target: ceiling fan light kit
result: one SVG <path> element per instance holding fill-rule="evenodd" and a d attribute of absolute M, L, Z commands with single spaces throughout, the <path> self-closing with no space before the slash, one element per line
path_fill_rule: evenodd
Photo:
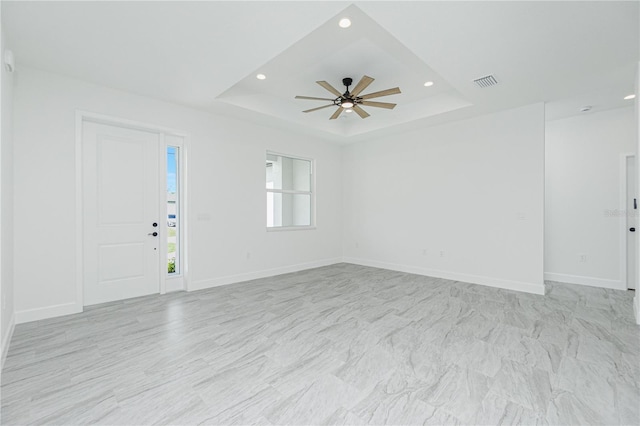
<path fill-rule="evenodd" d="M 303 111 L 305 113 L 311 112 L 328 107 L 337 106 L 338 108 L 330 117 L 330 119 L 336 119 L 340 115 L 342 111 L 348 109 L 356 112 L 363 119 L 370 115 L 359 106 L 361 105 L 379 108 L 392 109 L 397 105 L 394 103 L 368 101 L 368 99 L 402 93 L 398 87 L 368 94 L 359 96 L 374 80 L 374 79 L 365 75 L 356 85 L 350 93 L 349 88 L 354 81 L 350 78 L 343 78 L 342 83 L 346 87 L 346 91 L 342 94 L 325 80 L 315 82 L 337 97 L 335 98 L 323 98 L 303 96 L 296 96 L 295 99 L 318 100 L 331 101 L 331 104 Z"/>

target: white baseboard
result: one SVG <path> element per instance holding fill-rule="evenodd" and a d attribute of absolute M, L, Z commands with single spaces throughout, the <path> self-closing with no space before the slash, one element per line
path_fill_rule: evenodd
<path fill-rule="evenodd" d="M 640 324 L 640 295 L 638 294 L 638 290 L 636 290 L 636 294 L 634 298 L 634 311 L 636 322 L 639 326 Z"/>
<path fill-rule="evenodd" d="M 210 279 L 194 281 L 188 283 L 188 291 L 193 291 L 220 286 L 232 284 L 251 280 L 263 278 L 310 269 L 320 267 L 327 266 L 339 263 L 342 263 L 342 258 L 337 257 L 304 263 L 269 269 L 239 274 Z"/>
<path fill-rule="evenodd" d="M 83 307 L 78 305 L 75 301 L 70 303 L 55 305 L 40 308 L 18 311 L 15 314 L 17 324 L 25 323 L 45 319 L 83 312 Z"/>
<path fill-rule="evenodd" d="M 367 259 L 351 258 L 344 258 L 343 262 L 366 266 L 375 267 L 385 269 L 439 278 L 465 282 L 487 286 L 536 294 L 541 295 L 545 295 L 545 288 L 543 283 L 533 283 L 514 281 L 483 276 L 431 269 L 414 266 L 398 264 Z"/>
<path fill-rule="evenodd" d="M 437 270 L 365 259 L 337 257 L 275 268 L 191 282 L 187 284 L 187 291 L 193 291 L 258 279 L 341 263 L 349 263 L 422 275 L 506 289 L 544 295 L 544 284 L 521 282 L 476 275 Z M 19 311 L 15 312 L 15 324 L 18 324 L 83 312 L 83 307 L 75 302 L 56 305 L 46 307 Z"/>
<path fill-rule="evenodd" d="M 620 280 L 615 280 L 582 276 L 549 272 L 545 272 L 544 277 L 545 281 L 553 281 L 565 283 L 583 285 L 595 287 L 599 287 L 620 290 L 627 290 L 625 283 Z"/>
<path fill-rule="evenodd" d="M 0 365 L 0 371 L 4 366 L 5 360 L 8 353 L 9 348 L 12 337 L 14 333 L 15 327 L 15 314 L 12 314 L 9 326 L 8 332 L 2 340 L 1 358 Z"/>

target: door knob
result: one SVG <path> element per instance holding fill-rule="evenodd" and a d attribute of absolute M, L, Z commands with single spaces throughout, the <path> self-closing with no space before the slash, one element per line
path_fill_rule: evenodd
<path fill-rule="evenodd" d="M 636 228 L 635 230 L 635 227 L 632 227 L 628 229 L 630 230 L 628 231 L 635 232 Z"/>
<path fill-rule="evenodd" d="M 156 237 L 158 234 L 157 232 L 152 232 L 154 233 L 149 233 L 148 235 Z"/>

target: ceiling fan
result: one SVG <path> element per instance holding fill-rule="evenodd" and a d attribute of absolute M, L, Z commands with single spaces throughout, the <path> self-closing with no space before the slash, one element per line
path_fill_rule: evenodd
<path fill-rule="evenodd" d="M 393 109 L 397 104 L 383 102 L 369 101 L 368 99 L 402 93 L 398 87 L 359 96 L 361 92 L 369 86 L 375 79 L 365 75 L 350 92 L 349 89 L 353 81 L 351 78 L 343 78 L 342 82 L 346 87 L 346 91 L 342 94 L 326 81 L 317 81 L 318 84 L 337 97 L 335 98 L 324 98 L 301 96 L 295 96 L 296 99 L 318 100 L 331 101 L 332 104 L 327 105 L 303 111 L 307 113 L 334 106 L 339 108 L 331 115 L 330 119 L 336 119 L 345 109 L 351 109 L 357 113 L 362 119 L 366 118 L 370 115 L 360 107 L 360 105 L 380 108 Z"/>

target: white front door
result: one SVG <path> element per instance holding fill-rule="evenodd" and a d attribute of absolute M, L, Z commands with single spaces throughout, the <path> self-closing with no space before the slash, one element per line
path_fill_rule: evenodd
<path fill-rule="evenodd" d="M 159 235 L 154 236 L 165 222 L 160 220 L 159 192 L 159 158 L 160 136 L 154 133 L 89 122 L 84 122 L 82 139 L 83 165 L 83 207 L 84 255 L 83 259 L 84 305 L 88 305 L 158 293 L 160 288 Z"/>
<path fill-rule="evenodd" d="M 626 210 L 627 226 L 627 288 L 636 289 L 636 240 L 638 231 L 637 204 L 636 179 L 636 169 L 635 156 L 628 156 L 626 160 L 627 178 Z"/>

